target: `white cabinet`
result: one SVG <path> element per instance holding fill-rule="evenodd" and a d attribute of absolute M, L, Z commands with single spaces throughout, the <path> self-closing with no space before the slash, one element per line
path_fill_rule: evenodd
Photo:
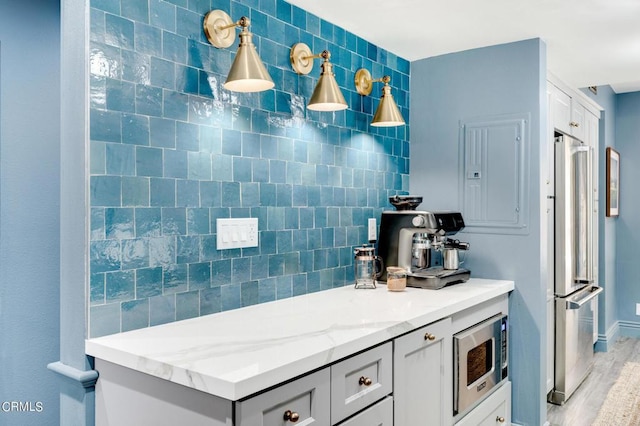
<path fill-rule="evenodd" d="M 548 90 L 551 96 L 551 104 L 549 114 L 551 122 L 555 128 L 566 134 L 573 136 L 578 139 L 584 141 L 586 132 L 585 116 L 588 112 L 583 104 L 578 101 L 550 82 L 548 84 Z"/>
<path fill-rule="evenodd" d="M 326 368 L 317 372 L 302 377 L 298 379 L 243 401 L 236 402 L 236 426 L 262 426 L 286 424 L 292 424 L 300 421 L 300 424 L 318 426 L 327 426 L 331 423 L 329 418 L 330 408 L 330 370 Z"/>
<path fill-rule="evenodd" d="M 388 397 L 340 424 L 340 426 L 393 426 L 393 398 L 389 395 Z"/>
<path fill-rule="evenodd" d="M 459 421 L 455 426 L 499 426 L 511 424 L 511 383 L 507 381 L 484 401 L 484 402 L 475 408 Z"/>
<path fill-rule="evenodd" d="M 395 399 L 394 424 L 398 426 L 406 426 L 424 424 L 427 418 L 429 425 L 444 425 L 451 424 L 452 414 L 452 323 L 450 317 L 418 329 L 408 334 L 395 339 L 394 344 L 394 393 Z"/>

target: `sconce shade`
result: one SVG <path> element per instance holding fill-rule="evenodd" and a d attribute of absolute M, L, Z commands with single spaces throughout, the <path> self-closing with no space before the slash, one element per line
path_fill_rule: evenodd
<path fill-rule="evenodd" d="M 252 42 L 252 35 L 245 29 L 240 34 L 240 44 L 233 63 L 231 67 L 224 85 L 225 89 L 238 92 L 257 92 L 271 89 L 275 85 L 262 61 L 260 59 L 254 44 Z"/>
<path fill-rule="evenodd" d="M 379 105 L 374 115 L 371 125 L 377 127 L 385 127 L 400 126 L 406 124 L 395 101 L 391 93 L 391 87 L 385 84 L 382 89 L 382 94 Z"/>
<path fill-rule="evenodd" d="M 326 61 L 321 64 L 322 71 L 313 93 L 307 106 L 308 109 L 318 111 L 336 111 L 346 109 L 348 106 L 342 93 L 338 85 L 332 70 L 332 64 Z"/>

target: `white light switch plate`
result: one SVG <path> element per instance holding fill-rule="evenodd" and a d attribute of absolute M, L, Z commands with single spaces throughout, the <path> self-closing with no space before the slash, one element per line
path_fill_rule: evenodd
<path fill-rule="evenodd" d="M 377 239 L 377 223 L 376 218 L 369 218 L 368 221 L 368 241 L 376 241 Z"/>
<path fill-rule="evenodd" d="M 258 247 L 258 218 L 220 218 L 216 220 L 217 244 L 217 250 L 253 247 Z"/>

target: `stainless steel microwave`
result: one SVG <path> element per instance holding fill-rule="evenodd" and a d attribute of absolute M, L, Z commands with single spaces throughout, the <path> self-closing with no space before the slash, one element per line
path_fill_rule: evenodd
<path fill-rule="evenodd" d="M 453 413 L 455 417 L 459 418 L 463 416 L 496 389 L 508 377 L 508 324 L 507 315 L 499 314 L 458 333 L 453 336 L 454 368 L 454 394 Z"/>

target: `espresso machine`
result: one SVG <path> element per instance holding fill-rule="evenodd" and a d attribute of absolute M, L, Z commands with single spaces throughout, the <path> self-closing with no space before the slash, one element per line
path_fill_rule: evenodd
<path fill-rule="evenodd" d="M 394 196 L 389 199 L 396 210 L 382 212 L 378 245 L 378 253 L 385 265 L 403 267 L 407 272 L 407 286 L 434 289 L 439 289 L 447 285 L 468 281 L 471 271 L 460 267 L 458 252 L 469 250 L 469 244 L 450 237 L 464 228 L 464 221 L 460 212 L 431 212 L 415 210 L 422 201 L 422 197 L 410 196 Z M 380 281 L 386 281 L 386 271 L 381 276 Z"/>

